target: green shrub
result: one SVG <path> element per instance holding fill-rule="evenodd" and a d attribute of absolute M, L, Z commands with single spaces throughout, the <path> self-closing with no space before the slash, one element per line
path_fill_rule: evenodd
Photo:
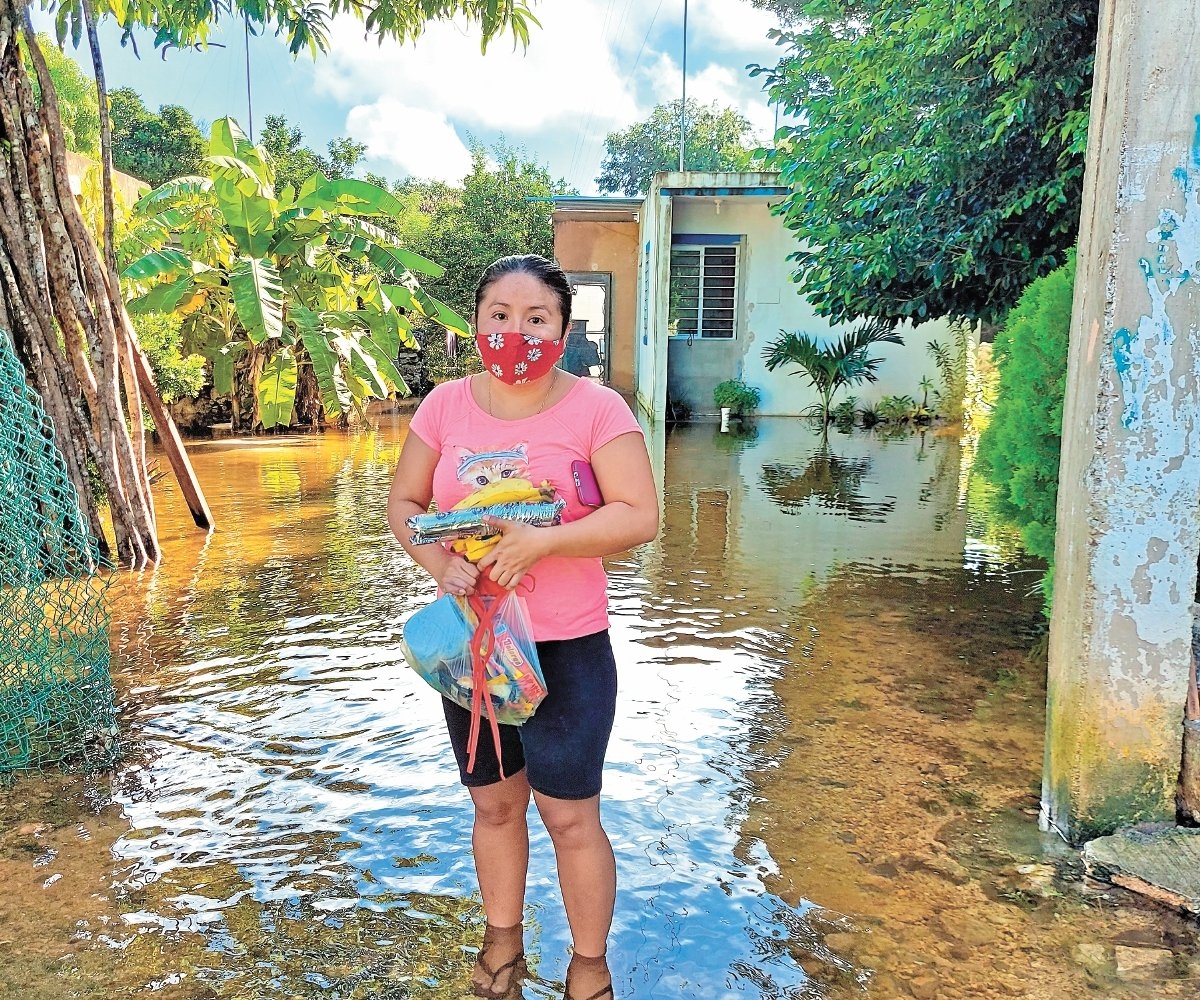
<path fill-rule="evenodd" d="M 998 393 L 991 419 L 980 440 L 975 470 L 996 486 L 996 512 L 1019 529 L 1027 552 L 1045 560 L 1049 566 L 1044 588 L 1048 615 L 1051 601 L 1056 507 L 1069 334 L 1075 270 L 1074 253 L 1064 265 L 1028 286 L 993 342 L 993 358 L 998 370 Z"/>
<path fill-rule="evenodd" d="M 858 416 L 857 397 L 849 396 L 842 400 L 831 409 L 831 420 L 840 428 L 847 428 L 853 426 Z"/>
<path fill-rule="evenodd" d="M 729 379 L 719 383 L 714 387 L 713 394 L 714 404 L 720 408 L 728 407 L 736 414 L 751 414 L 761 402 L 761 391 L 749 385 L 740 379 Z"/>
<path fill-rule="evenodd" d="M 173 313 L 145 313 L 137 316 L 134 321 L 139 343 L 145 353 L 163 402 L 169 404 L 180 398 L 195 396 L 206 383 L 205 359 L 198 355 L 183 355 L 181 332 L 182 317 Z"/>
<path fill-rule="evenodd" d="M 964 402 L 969 390 L 970 363 L 969 358 L 972 348 L 968 325 L 960 322 L 951 326 L 952 343 L 949 347 L 936 340 L 927 343 L 927 350 L 934 360 L 942 387 L 934 391 L 934 407 L 938 415 L 950 423 L 961 423 L 964 415 Z"/>
<path fill-rule="evenodd" d="M 918 405 L 912 396 L 905 394 L 883 396 L 875 406 L 875 412 L 881 422 L 888 423 L 902 423 L 913 420 L 918 409 Z"/>

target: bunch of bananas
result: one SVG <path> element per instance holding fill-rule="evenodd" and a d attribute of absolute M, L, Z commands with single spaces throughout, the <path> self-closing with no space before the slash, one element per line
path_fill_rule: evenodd
<path fill-rule="evenodd" d="M 555 490 L 551 484 L 544 480 L 540 486 L 535 486 L 529 479 L 514 477 L 494 481 L 474 491 L 454 506 L 451 510 L 476 509 L 504 504 L 541 503 L 554 500 Z M 469 538 L 459 539 L 451 543 L 451 550 L 463 555 L 471 562 L 476 562 L 499 541 L 499 534 L 480 538 Z"/>

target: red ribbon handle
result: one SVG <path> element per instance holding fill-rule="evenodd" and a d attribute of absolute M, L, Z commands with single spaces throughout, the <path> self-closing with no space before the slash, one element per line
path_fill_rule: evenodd
<path fill-rule="evenodd" d="M 500 735 L 494 707 L 488 687 L 487 664 L 495 647 L 495 619 L 507 591 L 484 574 L 480 577 L 475 593 L 467 598 L 468 605 L 476 615 L 478 621 L 471 640 L 472 676 L 472 716 L 468 739 L 468 774 L 473 773 L 483 713 L 485 705 L 492 734 L 502 781 L 506 778 L 503 769 Z"/>

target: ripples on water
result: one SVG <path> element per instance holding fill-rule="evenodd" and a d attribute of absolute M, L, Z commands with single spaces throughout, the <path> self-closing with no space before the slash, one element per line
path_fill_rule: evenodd
<path fill-rule="evenodd" d="M 205 540 L 196 536 L 169 481 L 158 501 L 167 557 L 162 568 L 124 579 L 114 625 L 130 755 L 115 796 L 129 828 L 115 843 L 113 881 L 129 928 L 167 935 L 199 932 L 205 947 L 158 984 L 208 983 L 229 995 L 385 995 L 353 991 L 372 977 L 404 981 L 404 996 L 449 996 L 462 987 L 481 922 L 469 856 L 470 810 L 445 743 L 437 699 L 402 662 L 399 624 L 435 592 L 387 533 L 383 507 L 403 423 L 364 435 L 197 444 L 190 454 L 221 529 Z M 748 774 L 775 768 L 781 750 L 770 746 L 781 708 L 773 686 L 816 632 L 799 612 L 816 588 L 846 566 L 922 575 L 951 567 L 1003 574 L 999 547 L 970 533 L 957 443 L 925 436 L 889 442 L 863 435 L 817 442 L 804 423 L 762 421 L 754 438 L 733 439 L 701 426 L 652 437 L 657 465 L 664 470 L 664 529 L 657 543 L 611 562 L 613 635 L 622 689 L 605 788 L 604 817 L 616 851 L 621 890 L 610 951 L 619 994 L 632 997 L 823 996 L 799 963 L 841 919 L 816 900 L 787 903 L 767 889 L 780 871 L 763 842 L 742 828 L 757 794 Z M 527 918 L 533 979 L 527 996 L 551 996 L 565 969 L 569 936 L 557 895 L 550 842 L 535 821 Z M 826 951 L 852 984 L 865 975 Z"/>

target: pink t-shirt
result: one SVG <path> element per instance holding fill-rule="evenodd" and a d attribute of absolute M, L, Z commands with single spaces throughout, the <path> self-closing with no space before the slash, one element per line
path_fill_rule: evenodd
<path fill-rule="evenodd" d="M 433 497 L 439 510 L 449 509 L 479 487 L 508 473 L 531 481 L 535 486 L 547 479 L 567 503 L 562 520 L 569 523 L 592 512 L 578 499 L 570 467 L 573 460 L 589 460 L 596 451 L 623 433 L 643 433 L 628 405 L 616 391 L 580 378 L 562 399 L 535 416 L 512 421 L 493 418 L 474 401 L 467 378 L 438 385 L 421 403 L 411 419 L 410 431 L 440 455 L 434 474 Z M 607 580 L 601 558 L 551 557 L 535 563 L 526 578 L 525 596 L 536 640 L 569 639 L 607 629 Z"/>

